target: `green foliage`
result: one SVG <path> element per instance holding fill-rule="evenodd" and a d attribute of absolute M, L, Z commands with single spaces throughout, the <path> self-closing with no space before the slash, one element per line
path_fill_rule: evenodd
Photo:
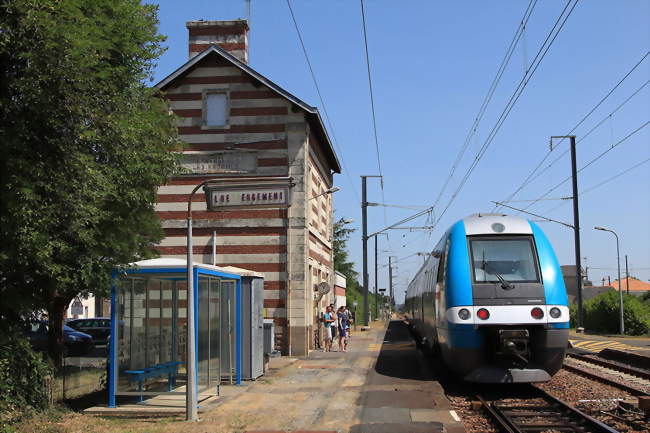
<path fill-rule="evenodd" d="M 585 327 L 587 330 L 606 333 L 619 333 L 620 308 L 619 293 L 613 290 L 610 290 L 584 303 L 584 315 Z M 629 335 L 642 335 L 650 332 L 650 306 L 634 295 L 623 294 L 623 299 L 625 332 Z"/>
<path fill-rule="evenodd" d="M 333 232 L 334 233 L 333 240 L 334 264 L 335 270 L 345 275 L 347 279 L 346 284 L 346 304 L 352 310 L 354 310 L 354 302 L 357 302 L 356 313 L 356 318 L 359 323 L 363 318 L 364 305 L 363 300 L 363 287 L 360 286 L 358 279 L 358 274 L 354 269 L 354 263 L 348 261 L 349 254 L 347 250 L 347 242 L 351 233 L 356 230 L 348 228 L 345 219 L 342 218 L 334 223 Z M 369 303 L 369 310 L 373 316 L 375 309 L 375 305 L 378 301 L 381 308 L 388 301 L 388 297 L 378 294 L 376 299 L 374 293 L 369 293 L 368 299 Z"/>
<path fill-rule="evenodd" d="M 35 310 L 48 310 L 54 332 L 61 338 L 60 321 L 64 310 L 74 296 L 91 292 L 101 295 L 107 292 L 112 268 L 156 254 L 150 247 L 164 235 L 154 211 L 157 188 L 177 172 L 180 145 L 174 120 L 166 102 L 144 82 L 151 77 L 155 59 L 161 54 L 163 37 L 157 33 L 157 7 L 134 0 L 9 0 L 0 3 L 0 155 L 0 298 L 0 324 L 16 322 Z"/>
<path fill-rule="evenodd" d="M 47 384 L 51 379 L 52 371 L 49 365 L 43 360 L 43 356 L 39 353 L 35 352 L 24 338 L 18 337 L 16 332 L 0 339 L 0 428 L 6 427 L 31 409 L 44 409 L 48 404 L 48 388 Z"/>
<path fill-rule="evenodd" d="M 650 304 L 650 291 L 648 291 L 641 296 L 641 300 L 645 303 Z"/>
<path fill-rule="evenodd" d="M 579 327 L 578 326 L 578 310 L 577 303 L 572 303 L 574 304 L 569 305 L 570 319 L 570 327 L 575 328 Z"/>

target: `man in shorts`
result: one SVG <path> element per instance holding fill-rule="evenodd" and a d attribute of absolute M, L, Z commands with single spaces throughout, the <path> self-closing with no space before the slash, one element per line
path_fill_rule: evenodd
<path fill-rule="evenodd" d="M 331 306 L 328 306 L 323 316 L 323 320 L 325 329 L 325 338 L 324 336 L 325 344 L 325 351 L 330 353 L 331 349 L 333 340 L 332 330 L 335 323 L 336 319 L 335 315 Z"/>

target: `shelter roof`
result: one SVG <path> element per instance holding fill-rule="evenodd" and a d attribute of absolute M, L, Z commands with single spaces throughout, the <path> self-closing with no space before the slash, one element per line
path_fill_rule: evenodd
<path fill-rule="evenodd" d="M 129 265 L 142 269 L 185 268 L 188 260 L 175 258 L 157 258 L 153 259 L 142 260 L 134 263 L 130 263 Z M 261 273 L 241 268 L 229 266 L 215 266 L 208 264 L 194 262 L 194 266 L 223 273 L 235 274 L 248 277 L 264 277 Z"/>

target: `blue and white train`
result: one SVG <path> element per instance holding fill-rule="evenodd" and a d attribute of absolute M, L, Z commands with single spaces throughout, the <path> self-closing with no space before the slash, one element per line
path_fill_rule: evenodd
<path fill-rule="evenodd" d="M 466 381 L 487 383 L 532 382 L 548 381 L 562 366 L 568 339 L 569 317 L 568 299 L 560 267 L 549 240 L 535 223 L 524 219 L 500 214 L 477 214 L 456 222 L 444 235 L 408 287 L 405 306 L 407 319 L 420 343 L 435 353 L 440 353 L 446 365 Z"/>

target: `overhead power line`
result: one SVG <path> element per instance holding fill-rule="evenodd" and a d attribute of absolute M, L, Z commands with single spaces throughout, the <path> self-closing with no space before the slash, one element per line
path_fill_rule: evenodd
<path fill-rule="evenodd" d="M 369 57 L 365 12 L 364 4 L 363 0 L 360 0 L 363 30 L 365 53 L 365 57 L 367 69 L 367 73 L 371 105 L 371 110 L 373 126 L 375 146 L 379 175 L 383 176 L 382 168 L 381 163 L 379 146 L 377 128 L 374 99 L 374 95 L 372 82 L 371 69 Z M 383 190 L 383 178 L 382 176 L 381 182 Z"/>
<path fill-rule="evenodd" d="M 646 122 L 631 132 L 623 138 L 616 143 L 612 145 L 604 151 L 599 154 L 582 167 L 576 171 L 579 173 L 587 168 L 624 142 L 647 126 L 650 122 L 650 121 L 646 121 Z M 569 176 L 563 180 L 544 193 L 544 194 L 530 204 L 525 207 L 524 210 L 528 209 L 542 199 L 547 197 L 551 193 L 571 179 L 573 177 Z"/>
<path fill-rule="evenodd" d="M 578 3 L 578 0 L 569 0 L 554 24 L 543 43 L 540 47 L 531 64 L 532 71 L 526 74 L 522 78 L 483 144 L 477 153 L 474 160 L 462 179 L 446 206 L 440 214 L 436 224 L 437 224 L 455 200 L 476 167 L 489 148 L 497 134 L 523 92 L 526 86 L 533 76 L 555 40 L 563 28 Z M 573 4 L 569 9 L 572 2 Z"/>
<path fill-rule="evenodd" d="M 613 181 L 623 176 L 629 172 L 633 170 L 646 163 L 650 162 L 650 158 L 648 158 L 622 171 L 615 175 L 608 178 L 603 181 L 588 188 L 579 193 L 579 197 L 601 187 L 608 183 Z M 546 211 L 546 213 L 552 212 L 561 207 L 567 203 L 562 203 Z"/>
<path fill-rule="evenodd" d="M 332 123 L 327 111 L 325 103 L 313 68 L 305 45 L 292 7 L 290 0 L 286 0 L 287 5 L 303 52 L 313 81 L 326 118 L 327 123 L 331 132 L 335 146 L 341 157 L 341 162 L 351 187 L 358 201 L 360 201 L 360 197 L 346 164 L 343 152 L 338 143 Z"/>
<path fill-rule="evenodd" d="M 452 178 L 472 139 L 476 134 L 479 125 L 496 90 L 506 68 L 509 63 L 519 41 L 523 34 L 529 19 L 538 0 L 531 0 L 528 5 L 517 29 L 509 45 L 498 69 L 483 100 L 476 116 L 459 151 L 448 175 L 434 203 L 434 208 L 438 204 L 448 185 Z"/>
<path fill-rule="evenodd" d="M 597 129 L 601 126 L 617 112 L 650 83 L 650 80 L 648 80 L 620 104 L 611 112 L 603 118 L 585 134 L 581 136 L 581 138 L 577 140 L 576 144 L 580 143 L 586 139 Z M 542 170 L 535 175 L 530 181 L 531 183 L 535 180 L 540 177 L 549 169 L 571 151 L 567 149 Z M 550 156 L 550 151 L 546 154 Z"/>
<path fill-rule="evenodd" d="M 442 212 L 438 216 L 433 224 L 426 224 L 435 227 L 440 221 L 455 199 L 476 166 L 486 151 L 505 120 L 508 116 L 527 84 L 534 75 L 538 67 L 565 24 L 578 2 L 578 0 L 569 0 L 562 11 L 537 53 L 531 64 L 532 71 L 528 73 L 522 78 L 514 92 L 478 153 L 472 165 L 465 175 L 461 183 Z M 405 223 L 433 211 L 434 205 L 428 208 L 389 226 L 369 236 L 370 237 L 374 235 Z M 573 1 L 573 6 L 569 7 Z"/>
<path fill-rule="evenodd" d="M 378 170 L 380 177 L 380 187 L 382 202 L 385 202 L 384 185 L 384 180 L 381 162 L 380 151 L 378 137 L 376 117 L 375 111 L 374 94 L 372 82 L 371 66 L 370 65 L 368 45 L 365 12 L 364 4 L 363 0 L 360 0 L 363 32 L 364 39 L 365 57 L 367 69 L 367 76 L 368 80 L 371 106 L 371 113 L 372 117 L 374 138 Z M 384 219 L 384 223 L 387 224 L 387 212 L 385 207 L 383 210 Z M 390 239 L 389 241 L 389 247 L 390 245 Z"/>
<path fill-rule="evenodd" d="M 650 55 L 650 51 L 646 51 L 639 61 L 634 65 L 594 107 L 567 133 L 563 135 L 568 136 L 572 134 L 595 110 L 601 106 L 604 101 L 608 99 L 611 95 L 641 64 Z M 528 176 L 524 180 L 517 189 L 504 200 L 501 202 L 509 202 L 524 188 L 538 178 L 561 158 L 568 153 L 568 150 L 561 155 L 534 177 L 535 174 L 557 146 L 549 150 Z M 608 117 L 612 115 L 617 111 L 648 84 L 648 80 L 642 86 L 629 97 L 612 112 L 610 113 Z M 596 127 L 587 133 L 589 134 L 601 124 L 600 122 Z M 499 209 L 496 205 L 493 211 Z M 565 140 L 563 139 L 558 144 L 558 146 Z M 585 138 L 583 136 L 578 142 Z"/>

